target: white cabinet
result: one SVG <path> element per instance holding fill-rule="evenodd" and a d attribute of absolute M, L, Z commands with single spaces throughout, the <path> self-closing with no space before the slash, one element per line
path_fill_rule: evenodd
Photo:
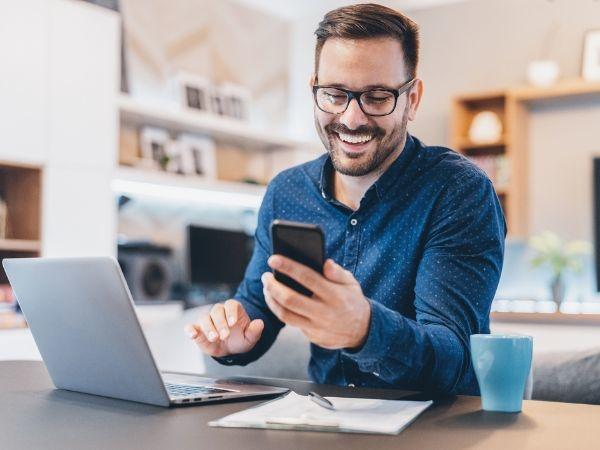
<path fill-rule="evenodd" d="M 112 194 L 110 185 L 112 170 L 101 170 L 50 166 L 45 169 L 43 182 L 42 231 L 42 256 L 60 257 L 65 256 L 116 256 L 116 202 Z"/>
<path fill-rule="evenodd" d="M 52 2 L 50 36 L 50 49 L 48 86 L 49 100 L 49 164 L 53 166 L 96 169 L 111 169 L 116 165 L 118 136 L 118 114 L 115 103 L 119 89 L 120 45 L 120 17 L 112 11 L 81 2 L 58 0 Z"/>
<path fill-rule="evenodd" d="M 116 206 L 110 184 L 117 159 L 119 116 L 116 102 L 120 77 L 120 16 L 115 12 L 80 1 L 66 0 L 3 0 L 0 11 L 0 160 L 38 163 L 42 166 L 41 256 L 115 255 Z"/>
<path fill-rule="evenodd" d="M 48 110 L 48 61 L 50 17 L 49 13 L 51 4 L 46 0 L 24 0 L 20 1 L 2 1 L 0 9 L 0 159 L 12 161 L 40 163 L 45 161 L 46 156 L 48 128 L 47 124 Z"/>

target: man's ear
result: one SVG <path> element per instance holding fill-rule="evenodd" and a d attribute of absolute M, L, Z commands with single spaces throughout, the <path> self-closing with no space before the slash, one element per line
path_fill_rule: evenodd
<path fill-rule="evenodd" d="M 311 89 L 313 85 L 314 86 L 316 82 L 316 75 L 317 74 L 313 73 L 310 78 L 309 82 L 309 86 Z"/>
<path fill-rule="evenodd" d="M 424 86 L 422 80 L 417 78 L 412 86 L 409 91 L 408 98 L 409 105 L 408 118 L 411 121 L 415 120 L 416 116 L 416 113 L 422 97 L 424 89 Z"/>

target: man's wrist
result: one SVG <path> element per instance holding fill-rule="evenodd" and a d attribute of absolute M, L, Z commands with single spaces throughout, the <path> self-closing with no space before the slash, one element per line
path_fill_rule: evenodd
<path fill-rule="evenodd" d="M 359 326 L 355 328 L 357 331 L 356 336 L 346 350 L 350 352 L 356 352 L 360 350 L 366 341 L 369 334 L 370 329 L 371 315 L 372 314 L 370 301 L 364 297 L 364 306 L 365 304 L 364 312 L 360 314 L 360 319 Z"/>

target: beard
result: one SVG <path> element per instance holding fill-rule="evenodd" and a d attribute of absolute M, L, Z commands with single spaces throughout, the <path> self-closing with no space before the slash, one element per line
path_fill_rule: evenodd
<path fill-rule="evenodd" d="M 405 138 L 407 129 L 409 105 L 407 101 L 399 126 L 394 128 L 388 136 L 381 127 L 361 126 L 353 130 L 335 121 L 322 128 L 315 115 L 315 125 L 319 136 L 330 156 L 333 166 L 338 173 L 349 176 L 360 177 L 378 170 L 392 153 L 398 150 Z M 351 135 L 360 135 L 371 134 L 375 145 L 375 149 L 365 154 L 348 154 L 338 147 L 337 136 L 339 132 Z"/>

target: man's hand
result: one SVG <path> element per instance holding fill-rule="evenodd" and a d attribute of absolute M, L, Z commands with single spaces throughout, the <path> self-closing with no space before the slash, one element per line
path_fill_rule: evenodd
<path fill-rule="evenodd" d="M 274 314 L 286 324 L 300 328 L 310 341 L 324 348 L 335 349 L 360 347 L 364 342 L 368 333 L 371 313 L 370 303 L 363 294 L 360 285 L 351 273 L 330 259 L 325 262 L 323 275 L 301 264 L 280 255 L 272 255 L 268 262 L 270 267 L 292 278 L 313 292 L 312 298 L 305 296 L 277 281 L 272 273 L 267 272 L 262 275 L 263 287 L 266 303 Z"/>
<path fill-rule="evenodd" d="M 220 357 L 248 352 L 254 347 L 260 338 L 264 327 L 263 321 L 259 319 L 251 320 L 239 301 L 231 299 L 222 304 L 215 304 L 208 314 L 202 314 L 196 324 L 186 325 L 185 330 L 190 338 L 194 339 L 200 349 L 209 356 Z"/>

